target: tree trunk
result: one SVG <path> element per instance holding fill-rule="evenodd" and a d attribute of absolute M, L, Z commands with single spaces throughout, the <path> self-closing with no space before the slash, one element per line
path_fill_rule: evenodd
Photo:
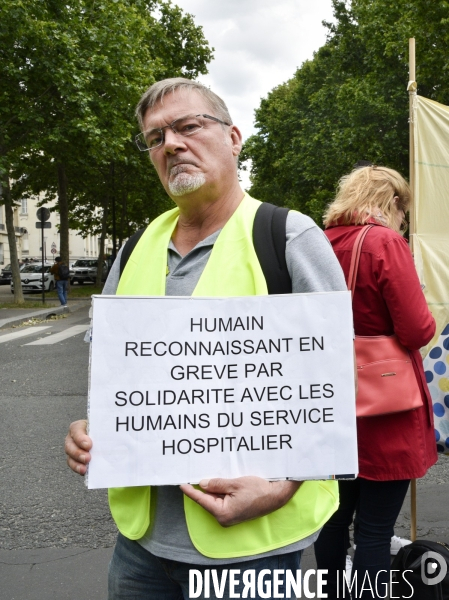
<path fill-rule="evenodd" d="M 112 191 L 111 189 L 112 201 L 112 234 L 113 242 L 112 259 L 114 262 L 116 257 L 117 251 L 117 247 L 116 224 L 116 206 L 115 183 L 115 165 L 113 161 L 110 167 L 111 183 Z"/>
<path fill-rule="evenodd" d="M 101 233 L 100 239 L 100 243 L 97 272 L 96 284 L 97 288 L 101 286 L 104 261 L 104 253 L 105 241 L 107 234 L 107 224 L 109 213 L 109 207 L 111 192 L 111 187 L 107 185 L 108 193 L 104 196 Z M 109 170 L 109 183 L 111 182 L 114 168 L 113 163 L 110 163 Z"/>
<path fill-rule="evenodd" d="M 96 284 L 97 287 L 100 287 L 102 283 L 102 279 L 103 267 L 105 261 L 104 256 L 105 241 L 107 232 L 107 223 L 109 208 L 108 209 L 109 201 L 109 196 L 106 196 L 103 205 L 102 226 L 100 240 L 100 244 L 98 262 Z"/>
<path fill-rule="evenodd" d="M 124 232 L 124 224 L 127 211 L 127 194 L 125 190 L 122 190 L 121 216 L 120 217 L 119 240 L 118 248 L 120 249 L 121 248 L 123 244 Z"/>
<path fill-rule="evenodd" d="M 58 185 L 58 202 L 60 217 L 60 227 L 59 231 L 60 235 L 60 255 L 63 262 L 69 267 L 69 207 L 67 189 L 67 179 L 65 171 L 65 167 L 63 163 L 58 163 L 57 167 Z"/>
<path fill-rule="evenodd" d="M 14 286 L 14 301 L 18 304 L 24 304 L 24 298 L 20 276 L 19 265 L 14 224 L 14 208 L 12 202 L 8 175 L 6 176 L 3 185 L 3 192 L 5 208 L 5 218 L 7 230 L 10 253 L 10 261 L 11 265 L 12 279 Z"/>

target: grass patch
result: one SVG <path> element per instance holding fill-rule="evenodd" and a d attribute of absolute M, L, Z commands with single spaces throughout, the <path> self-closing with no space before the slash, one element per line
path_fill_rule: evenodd
<path fill-rule="evenodd" d="M 43 297 L 41 292 L 34 294 L 24 294 L 25 300 L 24 304 L 18 304 L 14 303 L 14 296 L 11 294 L 11 302 L 0 302 L 0 309 L 36 309 L 53 308 L 59 305 L 59 301 L 56 290 L 52 292 L 45 292 L 46 303 L 42 305 L 42 301 L 37 299 Z M 68 294 L 68 299 L 72 300 L 76 299 L 89 298 L 93 295 L 100 295 L 102 292 L 103 286 L 99 287 L 92 285 L 72 285 Z"/>
<path fill-rule="evenodd" d="M 23 304 L 17 304 L 13 302 L 5 303 L 0 303 L 0 309 L 27 309 L 34 308 L 38 309 L 53 308 L 56 306 L 58 306 L 53 303 L 48 303 L 42 304 L 42 302 L 27 301 Z"/>
<path fill-rule="evenodd" d="M 98 295 L 102 293 L 103 286 L 99 287 L 92 285 L 80 285 L 71 285 L 69 289 L 68 299 L 81 298 L 90 298 L 91 295 Z M 58 299 L 56 289 L 52 292 L 46 293 L 46 297 L 50 299 Z"/>
<path fill-rule="evenodd" d="M 103 286 L 98 287 L 94 285 L 80 285 L 71 285 L 70 290 L 68 296 L 69 299 L 74 298 L 84 298 L 89 297 L 92 295 L 100 295 L 102 292 Z M 54 293 L 56 298 L 57 296 L 56 292 L 51 292 Z"/>

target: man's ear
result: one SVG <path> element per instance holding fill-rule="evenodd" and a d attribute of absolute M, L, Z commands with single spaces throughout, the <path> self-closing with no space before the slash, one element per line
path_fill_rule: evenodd
<path fill-rule="evenodd" d="M 230 129 L 231 129 L 230 133 L 232 146 L 233 155 L 237 157 L 240 153 L 242 148 L 243 140 L 242 135 L 238 127 L 234 125 L 232 125 Z"/>

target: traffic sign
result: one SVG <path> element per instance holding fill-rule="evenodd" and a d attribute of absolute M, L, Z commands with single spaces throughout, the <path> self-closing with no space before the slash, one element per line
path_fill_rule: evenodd
<path fill-rule="evenodd" d="M 36 215 L 40 222 L 48 221 L 50 217 L 50 210 L 45 207 L 39 207 L 37 211 Z"/>
<path fill-rule="evenodd" d="M 52 254 L 56 254 L 57 252 L 56 248 L 51 248 L 51 252 Z"/>
<path fill-rule="evenodd" d="M 51 248 L 56 248 L 56 244 L 57 243 L 53 242 L 52 241 Z"/>
<path fill-rule="evenodd" d="M 43 222 L 40 221 L 36 222 L 36 228 L 40 229 L 44 229 L 51 228 L 51 222 Z"/>

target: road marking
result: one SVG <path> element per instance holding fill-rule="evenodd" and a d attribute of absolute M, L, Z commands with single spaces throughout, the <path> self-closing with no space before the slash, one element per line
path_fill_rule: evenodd
<path fill-rule="evenodd" d="M 86 331 L 90 326 L 88 323 L 83 325 L 76 325 L 47 337 L 34 341 L 24 345 L 49 345 L 57 343 Z"/>
<path fill-rule="evenodd" d="M 4 343 L 26 336 L 41 332 L 42 331 L 51 328 L 51 326 L 40 326 L 38 327 L 29 327 L 29 328 L 0 336 L 0 343 Z"/>

